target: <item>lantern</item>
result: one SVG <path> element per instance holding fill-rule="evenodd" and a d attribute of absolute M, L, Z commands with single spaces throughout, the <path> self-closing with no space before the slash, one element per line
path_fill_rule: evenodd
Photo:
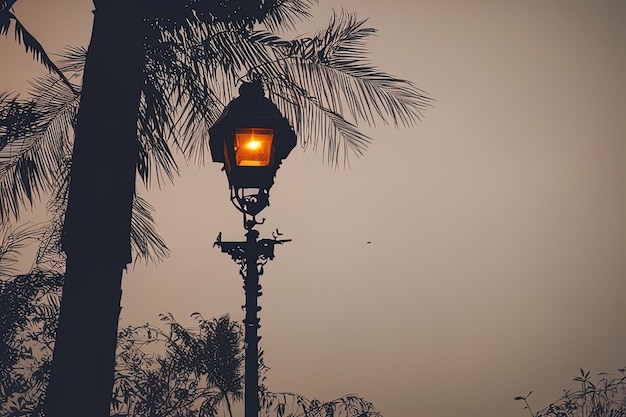
<path fill-rule="evenodd" d="M 243 212 L 254 216 L 269 204 L 269 190 L 273 184 L 275 175 L 281 163 L 296 145 L 296 136 L 288 121 L 284 118 L 275 104 L 264 96 L 262 84 L 258 81 L 242 84 L 239 90 L 239 96 L 230 102 L 216 123 L 209 130 L 209 145 L 213 161 L 224 164 L 232 194 L 233 203 Z"/>

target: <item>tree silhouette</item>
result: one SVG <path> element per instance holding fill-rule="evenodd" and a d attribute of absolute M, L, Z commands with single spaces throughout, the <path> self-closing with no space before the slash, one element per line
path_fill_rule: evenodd
<path fill-rule="evenodd" d="M 207 320 L 194 313 L 198 326 L 194 331 L 181 326 L 171 315 L 162 315 L 161 319 L 170 330 L 165 332 L 158 327 L 149 325 L 121 329 L 118 353 L 118 361 L 114 394 L 113 411 L 119 415 L 148 415 L 171 416 L 192 414 L 197 411 L 204 415 L 216 415 L 221 405 L 225 404 L 228 414 L 232 417 L 232 403 L 243 399 L 243 378 L 242 327 L 236 322 L 231 321 L 227 315 L 217 319 Z"/>
<path fill-rule="evenodd" d="M 36 240 L 45 238 L 45 229 L 39 225 L 23 227 L 12 230 L 6 225 L 0 225 L 0 310 L 2 314 L 0 318 L 0 412 L 7 417 L 29 415 L 34 417 L 42 414 L 42 400 L 47 384 L 57 321 L 62 278 L 62 274 L 52 269 L 35 267 L 27 274 L 15 275 L 16 271 L 13 267 L 18 260 L 20 251 Z M 37 259 L 43 261 L 41 267 L 45 264 L 45 257 L 39 255 Z"/>
<path fill-rule="evenodd" d="M 120 305 L 122 272 L 132 259 L 133 242 L 141 249 L 164 247 L 157 235 L 148 233 L 149 239 L 132 240 L 143 226 L 150 225 L 148 207 L 135 196 L 136 173 L 147 183 L 171 180 L 178 172 L 172 148 L 180 149 L 187 157 L 202 161 L 207 150 L 206 131 L 223 109 L 238 81 L 260 78 L 273 99 L 293 125 L 303 145 L 312 144 L 333 166 L 346 162 L 350 154 L 361 155 L 371 140 L 357 129 L 358 122 L 373 123 L 375 119 L 409 126 L 418 121 L 429 100 L 412 83 L 392 77 L 368 63 L 364 41 L 375 32 L 346 12 L 333 17 L 328 28 L 309 38 L 286 40 L 275 34 L 280 28 L 292 28 L 297 20 L 309 17 L 310 0 L 222 1 L 200 0 L 95 0 L 93 35 L 86 55 L 79 102 L 74 92 L 78 90 L 61 72 L 59 84 L 50 77 L 45 81 L 60 93 L 52 98 L 44 93 L 27 103 L 5 94 L 0 97 L 0 115 L 8 115 L 0 129 L 0 218 L 18 217 L 24 201 L 32 203 L 39 195 L 54 191 L 66 205 L 61 242 L 67 258 L 60 317 L 46 407 L 47 416 L 108 416 L 115 358 L 114 353 Z M 133 220 L 133 205 L 147 222 Z M 73 138 L 73 148 L 70 159 L 65 147 Z M 4 1 L 3 14 L 16 1 Z"/>

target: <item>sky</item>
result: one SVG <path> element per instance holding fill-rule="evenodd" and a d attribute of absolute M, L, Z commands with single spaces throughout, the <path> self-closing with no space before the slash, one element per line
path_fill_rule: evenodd
<path fill-rule="evenodd" d="M 355 12 L 380 31 L 370 44 L 372 61 L 383 70 L 413 82 L 436 100 L 422 122 L 411 128 L 362 127 L 375 139 L 364 157 L 352 160 L 350 169 L 335 170 L 322 163 L 322 155 L 296 148 L 279 170 L 260 235 L 268 238 L 276 227 L 292 242 L 276 248 L 276 258 L 264 268 L 260 335 L 269 371 L 266 384 L 272 391 L 288 391 L 327 400 L 352 392 L 367 398 L 387 417 L 518 417 L 529 415 L 513 397 L 534 391 L 530 403 L 536 410 L 556 400 L 582 368 L 592 373 L 613 372 L 626 364 L 626 302 L 626 48 L 626 2 L 567 0 L 492 1 L 412 0 L 320 0 L 312 21 L 300 26 L 305 33 L 325 26 L 334 8 Z M 219 231 L 225 240 L 243 240 L 241 216 L 229 202 L 226 176 L 211 162 L 204 167 L 186 166 L 174 184 L 142 194 L 155 206 L 158 229 L 171 249 L 171 257 L 158 266 L 137 264 L 124 277 L 120 326 L 158 322 L 158 314 L 170 312 L 180 321 L 191 326 L 193 311 L 214 318 L 226 313 L 242 320 L 243 289 L 236 264 L 212 245 Z M 14 11 L 49 51 L 58 52 L 66 45 L 87 45 L 90 34 L 92 2 L 85 0 L 19 0 Z M 10 38 L 0 40 L 0 91 L 23 91 L 29 76 L 41 70 Z"/>

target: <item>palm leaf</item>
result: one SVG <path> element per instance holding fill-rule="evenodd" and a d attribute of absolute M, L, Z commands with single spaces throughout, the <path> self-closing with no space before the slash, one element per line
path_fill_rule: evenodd
<path fill-rule="evenodd" d="M 178 173 L 178 167 L 168 144 L 167 138 L 172 135 L 168 131 L 174 124 L 168 111 L 169 109 L 163 106 L 163 102 L 159 102 L 157 97 L 164 98 L 163 91 L 158 90 L 158 84 L 145 85 L 140 104 L 138 123 L 138 136 L 141 147 L 137 169 L 141 177 L 148 186 L 154 176 L 160 186 L 166 178 L 171 182 Z"/>
<path fill-rule="evenodd" d="M 333 16 L 327 29 L 308 39 L 299 39 L 289 42 L 270 40 L 272 47 L 278 49 L 277 55 L 284 57 L 281 61 L 286 76 L 282 79 L 269 81 L 278 84 L 284 84 L 283 90 L 296 88 L 295 91 L 314 93 L 316 100 L 311 103 L 351 118 L 355 123 L 364 122 L 370 125 L 375 125 L 376 120 L 397 125 L 410 126 L 421 119 L 423 111 L 431 105 L 431 99 L 409 81 L 402 80 L 388 74 L 371 65 L 366 56 L 367 51 L 365 41 L 375 33 L 374 29 L 362 27 L 366 20 L 357 21 L 354 15 L 343 12 Z M 260 66 L 254 70 L 265 72 L 265 66 Z"/>
<path fill-rule="evenodd" d="M 78 98 L 63 84 L 55 77 L 48 75 L 36 80 L 33 84 L 33 98 L 27 101 L 23 101 L 5 94 L 0 95 L 0 118 L 3 122 L 0 126 L 0 209 L 0 220 L 5 221 L 12 215 L 17 219 L 23 206 L 27 203 L 31 205 L 44 194 L 50 192 L 56 179 L 59 168 L 69 153 L 73 132 L 73 124 L 78 106 Z"/>
<path fill-rule="evenodd" d="M 14 32 L 16 41 L 25 47 L 26 53 L 30 53 L 36 61 L 40 62 L 49 71 L 56 74 L 69 88 L 74 94 L 78 94 L 74 87 L 69 81 L 63 73 L 54 63 L 49 57 L 42 45 L 39 42 L 25 27 L 20 21 L 11 11 L 11 9 L 16 0 L 0 2 L 0 35 L 8 36 L 11 20 L 13 20 L 15 24 Z"/>
<path fill-rule="evenodd" d="M 421 119 L 423 110 L 429 106 L 431 99 L 409 82 L 392 76 L 371 65 L 366 56 L 365 40 L 376 31 L 363 27 L 364 21 L 357 21 L 355 16 L 342 12 L 340 16 L 334 15 L 327 30 L 316 34 L 313 38 L 296 40 L 289 42 L 268 38 L 269 43 L 275 50 L 285 75 L 277 78 L 271 75 L 277 71 L 273 67 L 268 75 L 266 64 L 253 69 L 263 75 L 271 97 L 292 121 L 304 145 L 311 143 L 317 150 L 319 137 L 324 138 L 324 155 L 326 160 L 335 166 L 342 159 L 345 165 L 349 160 L 349 154 L 362 155 L 371 140 L 355 128 L 362 122 L 372 126 L 379 120 L 386 124 L 410 126 Z"/>
<path fill-rule="evenodd" d="M 135 254 L 135 261 L 140 260 L 151 261 L 157 263 L 165 259 L 169 255 L 169 251 L 163 239 L 156 231 L 154 220 L 152 213 L 154 209 L 149 203 L 136 193 L 133 200 L 133 211 L 131 219 L 131 231 L 130 235 L 131 241 L 131 247 Z"/>
<path fill-rule="evenodd" d="M 327 29 L 319 32 L 312 38 L 300 38 L 289 41 L 267 31 L 233 31 L 216 25 L 188 34 L 188 41 L 194 45 L 202 42 L 203 48 L 185 48 L 186 54 L 181 56 L 184 61 L 205 63 L 206 67 L 201 74 L 202 83 L 195 82 L 193 77 L 182 77 L 185 81 L 180 84 L 179 103 L 184 103 L 183 133 L 191 133 L 182 138 L 184 152 L 201 157 L 206 154 L 207 142 L 206 127 L 215 122 L 215 111 L 209 108 L 219 104 L 219 111 L 232 97 L 233 79 L 261 77 L 271 98 L 291 122 L 297 132 L 303 146 L 312 145 L 313 149 L 322 151 L 323 158 L 333 166 L 349 163 L 349 157 L 362 155 L 372 139 L 357 129 L 360 124 L 375 125 L 377 121 L 398 126 L 412 126 L 421 119 L 423 111 L 430 106 L 432 100 L 410 82 L 387 74 L 371 64 L 367 57 L 366 40 L 375 34 L 375 30 L 364 26 L 366 20 L 357 20 L 356 16 L 342 11 L 332 17 Z M 189 67 L 181 69 L 181 75 L 197 69 Z M 214 80 L 223 78 L 223 84 Z"/>
<path fill-rule="evenodd" d="M 315 0 L 279 0 L 270 7 L 267 14 L 261 22 L 270 32 L 278 32 L 296 29 L 297 23 L 311 18 L 310 8 L 319 1 Z"/>
<path fill-rule="evenodd" d="M 82 77 L 82 75 L 85 65 L 87 51 L 85 47 L 81 46 L 66 46 L 61 53 L 56 56 L 60 56 L 59 63 L 59 69 L 65 74 L 69 74 L 68 79 L 78 78 Z"/>
<path fill-rule="evenodd" d="M 174 147 L 183 151 L 187 157 L 196 154 L 201 160 L 204 149 L 190 138 L 196 138 L 200 144 L 206 139 L 207 128 L 218 118 L 226 97 L 230 97 L 231 91 L 242 65 L 239 55 L 230 53 L 222 48 L 240 40 L 239 32 L 222 23 L 216 23 L 209 26 L 203 25 L 190 26 L 184 31 L 173 33 L 161 30 L 159 33 L 161 37 L 158 42 L 152 42 L 148 48 L 147 67 L 157 74 L 152 85 L 147 84 L 152 81 L 149 76 L 146 85 L 149 94 L 149 100 L 162 111 L 153 119 L 156 124 L 160 123 L 164 130 L 160 136 Z M 203 42 L 204 38 L 211 40 Z"/>
<path fill-rule="evenodd" d="M 44 225 L 40 224 L 24 224 L 15 228 L 11 228 L 7 223 L 0 223 L 0 276 L 7 277 L 14 275 L 17 271 L 15 267 L 19 260 L 21 254 L 21 250 L 25 248 L 42 237 L 45 229 Z"/>
<path fill-rule="evenodd" d="M 2 0 L 0 3 L 0 35 L 7 36 L 10 27 L 11 19 L 15 17 L 11 11 L 12 5 L 18 0 Z"/>

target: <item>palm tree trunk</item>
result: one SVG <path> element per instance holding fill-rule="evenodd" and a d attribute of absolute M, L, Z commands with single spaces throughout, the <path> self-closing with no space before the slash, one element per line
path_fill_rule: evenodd
<path fill-rule="evenodd" d="M 120 309 L 122 272 L 130 261 L 130 223 L 135 183 L 138 150 L 137 133 L 137 117 L 143 80 L 144 56 L 141 11 L 135 0 L 94 0 L 95 6 L 93 30 L 85 67 L 81 100 L 77 121 L 67 209 L 63 233 L 63 248 L 67 256 L 66 273 L 51 374 L 45 405 L 46 417 L 108 417 L 113 384 L 118 321 Z"/>

